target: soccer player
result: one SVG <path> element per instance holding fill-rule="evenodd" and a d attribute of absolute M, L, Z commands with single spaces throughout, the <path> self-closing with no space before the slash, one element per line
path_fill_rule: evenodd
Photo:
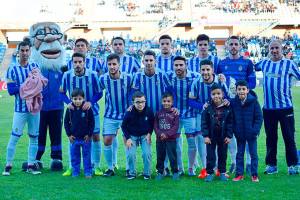
<path fill-rule="evenodd" d="M 60 96 L 63 101 L 68 105 L 67 107 L 73 110 L 74 106 L 72 105 L 71 96 L 72 91 L 76 88 L 79 88 L 83 90 L 85 94 L 85 102 L 82 108 L 83 110 L 87 110 L 91 109 L 93 112 L 95 121 L 95 125 L 92 138 L 92 163 L 94 166 L 94 171 L 95 175 L 102 175 L 103 173 L 100 169 L 101 152 L 100 129 L 99 106 L 97 102 L 102 96 L 102 91 L 100 90 L 99 79 L 99 75 L 94 71 L 87 69 L 85 61 L 86 59 L 84 54 L 78 52 L 72 55 L 72 63 L 73 69 L 68 71 L 64 74 L 60 91 Z M 71 145 L 69 142 L 69 152 L 70 168 L 62 175 L 67 176 L 72 175 L 71 159 L 70 152 Z M 69 94 L 70 99 L 66 96 L 67 91 Z"/>
<path fill-rule="evenodd" d="M 193 72 L 197 72 L 199 73 L 200 68 L 199 63 L 200 65 L 201 60 L 206 59 L 211 60 L 213 63 L 215 73 L 217 72 L 217 68 L 219 63 L 221 60 L 221 59 L 215 56 L 211 56 L 208 51 L 210 47 L 210 41 L 209 36 L 208 36 L 204 34 L 199 34 L 196 40 L 198 42 L 196 43 L 197 45 L 196 47 L 198 51 L 198 57 L 194 57 L 189 60 L 187 69 Z"/>
<path fill-rule="evenodd" d="M 101 63 L 97 58 L 88 58 L 86 57 L 85 64 L 86 62 L 86 69 L 90 69 L 99 73 L 100 75 L 106 72 Z M 79 52 L 86 56 L 88 51 L 89 44 L 87 40 L 83 38 L 80 38 L 75 41 L 75 52 Z M 72 62 L 72 60 L 71 59 L 68 63 L 68 70 L 69 70 L 73 69 Z"/>
<path fill-rule="evenodd" d="M 292 175 L 296 173 L 295 169 L 295 165 L 297 165 L 297 154 L 295 136 L 295 124 L 293 106 L 291 92 L 291 78 L 294 77 L 299 80 L 300 78 L 300 72 L 296 64 L 292 61 L 287 59 L 282 55 L 283 49 L 281 41 L 275 39 L 270 41 L 269 46 L 271 57 L 268 59 L 263 60 L 256 64 L 256 69 L 263 71 L 263 89 L 264 97 L 263 114 L 266 137 L 267 154 L 265 160 L 267 167 L 264 173 L 269 174 L 278 173 L 277 166 L 277 158 L 276 160 L 277 152 L 278 130 L 278 121 L 280 124 L 282 133 L 285 144 L 286 154 L 286 159 L 288 167 L 288 174 Z"/>
<path fill-rule="evenodd" d="M 175 56 L 173 55 L 172 54 L 172 38 L 168 35 L 162 35 L 159 39 L 159 48 L 161 52 L 161 54 L 155 59 L 157 60 L 156 67 L 166 72 L 171 71 L 173 71 L 173 60 Z"/>
<path fill-rule="evenodd" d="M 188 148 L 187 153 L 188 151 L 188 176 L 196 176 L 194 170 L 195 159 L 197 155 L 197 151 L 195 138 L 196 134 L 196 109 L 190 107 L 188 102 L 189 98 L 189 89 L 191 85 L 192 80 L 198 77 L 199 73 L 194 73 L 187 70 L 186 59 L 182 56 L 176 56 L 173 61 L 174 72 L 169 72 L 168 74 L 172 84 L 175 95 L 175 107 L 177 107 L 179 111 L 179 128 L 177 134 L 181 134 L 182 127 L 184 127 L 185 132 L 187 140 Z M 182 161 L 182 147 L 183 145 L 182 136 L 177 137 L 177 159 L 179 171 L 178 174 L 180 175 L 184 174 L 183 162 Z"/>
<path fill-rule="evenodd" d="M 102 90 L 105 89 L 105 110 L 103 126 L 103 131 L 104 145 L 103 149 L 106 160 L 107 161 L 108 169 L 103 176 L 108 177 L 114 175 L 113 158 L 113 154 L 114 150 L 112 144 L 116 134 L 117 129 L 119 129 L 122 123 L 126 110 L 129 106 L 130 93 L 132 80 L 132 75 L 122 72 L 119 69 L 121 65 L 119 56 L 114 53 L 107 56 L 107 64 L 109 72 L 104 74 L 100 78 L 100 86 Z"/>
<path fill-rule="evenodd" d="M 126 56 L 124 51 L 125 49 L 125 40 L 121 37 L 114 37 L 112 40 L 112 46 L 113 52 L 119 56 L 121 65 L 119 70 L 122 72 L 129 73 L 127 74 L 132 74 L 136 72 L 138 72 L 141 67 L 136 59 L 133 57 L 127 55 Z M 107 72 L 108 67 L 106 62 L 103 63 L 103 67 Z"/>
<path fill-rule="evenodd" d="M 203 107 L 206 102 L 206 100 L 210 98 L 211 87 L 214 83 L 218 83 L 222 86 L 222 90 L 226 99 L 228 90 L 225 80 L 223 82 L 219 82 L 219 77 L 214 72 L 213 61 L 205 59 L 200 62 L 200 70 L 201 76 L 193 80 L 190 88 L 189 105 L 198 110 L 197 114 L 196 131 L 198 133 L 197 138 L 197 146 L 202 166 L 202 169 L 198 177 L 200 178 L 204 178 L 207 176 L 206 167 L 206 145 L 205 145 L 201 130 L 201 114 Z M 226 104 L 226 100 L 222 103 Z"/>
<path fill-rule="evenodd" d="M 248 59 L 246 60 L 241 56 L 239 55 L 239 51 L 241 47 L 241 43 L 238 36 L 231 36 L 227 43 L 227 48 L 229 52 L 229 57 L 219 63 L 217 71 L 219 75 L 223 74 L 226 78 L 226 82 L 229 89 L 228 95 L 230 98 L 234 98 L 236 94 L 235 85 L 237 81 L 242 80 L 248 81 L 249 89 L 254 89 L 256 85 L 256 76 L 254 70 L 252 61 Z M 227 173 L 234 173 L 236 168 L 236 157 L 237 147 L 235 138 L 233 137 L 231 141 L 228 146 L 228 148 L 231 158 L 232 163 L 230 168 Z M 250 171 L 250 155 L 247 146 L 246 161 L 246 171 Z"/>
<path fill-rule="evenodd" d="M 31 51 L 29 43 L 25 42 L 21 42 L 18 46 L 18 53 L 20 56 L 19 61 L 13 66 L 9 67 L 6 75 L 8 92 L 10 96 L 15 95 L 15 109 L 11 137 L 8 144 L 7 148 L 6 167 L 2 175 L 9 176 L 12 168 L 12 164 L 16 149 L 17 144 L 20 138 L 23 134 L 23 130 L 26 123 L 27 125 L 29 139 L 28 156 L 28 160 L 27 173 L 34 174 L 38 174 L 42 173 L 37 170 L 34 164 L 36 155 L 38 148 L 39 123 L 40 119 L 40 113 L 35 114 L 31 114 L 28 110 L 26 103 L 26 101 L 20 98 L 20 92 L 19 94 L 20 87 L 25 81 L 29 73 L 33 67 L 39 67 L 34 63 L 29 63 L 28 61 Z"/>

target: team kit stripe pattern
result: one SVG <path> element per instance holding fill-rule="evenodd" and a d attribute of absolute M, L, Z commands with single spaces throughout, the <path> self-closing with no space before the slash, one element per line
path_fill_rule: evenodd
<path fill-rule="evenodd" d="M 129 100 L 132 82 L 132 78 L 131 74 L 121 73 L 120 78 L 116 79 L 111 79 L 109 73 L 105 73 L 107 74 L 103 74 L 100 78 L 100 86 L 101 90 L 105 90 L 105 112 L 104 117 L 117 120 L 122 120 L 126 111 L 130 104 L 129 105 Z"/>
<path fill-rule="evenodd" d="M 276 62 L 271 61 L 270 59 L 261 61 L 256 65 L 256 70 L 262 70 L 264 76 L 263 81 L 264 102 L 263 109 L 267 109 L 271 110 L 291 108 L 293 107 L 291 92 L 291 85 L 290 83 L 293 75 L 296 79 L 300 79 L 300 72 L 297 66 L 293 61 L 284 58 L 280 61 Z"/>
<path fill-rule="evenodd" d="M 121 65 L 119 69 L 122 72 L 124 72 L 128 74 L 132 74 L 136 72 L 138 72 L 141 67 L 137 60 L 133 57 L 125 55 L 124 57 L 120 58 L 120 61 Z M 103 67 L 102 67 L 104 72 L 108 72 L 107 60 L 104 62 L 103 63 Z"/>
<path fill-rule="evenodd" d="M 71 95 L 72 91 L 76 88 L 80 88 L 84 91 L 85 95 L 85 101 L 88 102 L 97 94 L 102 92 L 101 88 L 100 90 L 99 76 L 96 72 L 91 70 L 85 69 L 85 73 L 84 75 L 80 77 L 75 75 L 75 71 L 73 69 L 66 72 L 65 73 L 62 80 L 62 85 L 61 90 L 66 93 L 68 90 L 70 99 L 71 99 Z M 98 103 L 92 104 L 92 108 L 94 115 L 99 115 L 99 107 Z"/>
<path fill-rule="evenodd" d="M 172 87 L 171 83 L 167 75 L 164 71 L 157 68 L 155 68 L 155 73 L 154 75 L 150 77 L 145 74 L 144 70 L 135 74 L 134 77 L 132 88 L 142 92 L 145 94 L 147 103 L 148 106 L 151 107 L 154 113 L 162 109 L 161 101 L 161 97 L 168 87 Z"/>
<path fill-rule="evenodd" d="M 188 71 L 189 69 L 191 72 L 195 72 L 199 73 L 200 71 L 200 62 L 205 59 L 211 60 L 213 63 L 214 69 L 214 71 L 217 75 L 217 72 L 218 66 L 221 60 L 219 57 L 213 56 L 212 57 L 211 55 L 206 58 L 202 59 L 198 57 L 194 57 L 189 60 L 187 64 Z"/>
<path fill-rule="evenodd" d="M 18 62 L 17 62 L 15 66 L 10 66 L 7 71 L 6 79 L 7 83 L 15 83 L 15 86 L 19 86 L 20 87 L 25 81 L 28 76 L 29 72 L 31 71 L 33 67 L 37 67 L 39 66 L 35 63 L 28 63 L 27 66 L 20 66 Z M 23 113 L 28 112 L 28 109 L 25 100 L 21 99 L 19 93 L 15 95 L 15 112 L 19 112 Z"/>
<path fill-rule="evenodd" d="M 99 73 L 101 71 L 106 72 L 108 71 L 104 71 L 106 70 L 102 68 L 104 67 L 102 66 L 100 61 L 96 58 L 86 58 L 86 66 L 84 66 L 88 69 L 95 71 Z M 68 63 L 68 70 L 72 70 L 73 68 L 72 64 L 72 60 L 71 59 Z"/>
<path fill-rule="evenodd" d="M 179 110 L 180 114 L 179 117 L 182 118 L 189 118 L 196 117 L 196 109 L 190 107 L 188 102 L 189 98 L 189 92 L 193 79 L 197 78 L 199 76 L 198 75 L 189 71 L 188 70 L 186 77 L 182 79 L 177 78 L 175 72 L 172 72 L 168 73 L 170 79 L 176 96 L 175 100 L 175 107 Z"/>
<path fill-rule="evenodd" d="M 156 67 L 166 72 L 170 71 L 174 71 L 173 66 L 173 60 L 175 56 L 173 55 L 169 56 L 171 57 L 165 58 L 161 56 L 157 56 L 156 61 L 157 59 Z"/>

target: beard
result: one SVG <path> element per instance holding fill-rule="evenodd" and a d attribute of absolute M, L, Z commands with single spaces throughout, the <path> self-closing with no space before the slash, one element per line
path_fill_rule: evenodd
<path fill-rule="evenodd" d="M 66 54 L 64 49 L 60 43 L 60 42 L 56 40 L 56 41 L 49 43 L 45 42 L 41 43 L 41 44 L 38 50 L 36 49 L 34 45 L 33 44 L 32 50 L 32 54 L 31 54 L 33 59 L 39 66 L 42 71 L 57 71 L 61 69 L 64 64 L 65 66 L 66 58 Z M 41 52 L 47 50 L 52 50 L 50 49 L 60 50 L 60 56 L 55 59 L 49 59 L 45 57 L 41 54 Z"/>

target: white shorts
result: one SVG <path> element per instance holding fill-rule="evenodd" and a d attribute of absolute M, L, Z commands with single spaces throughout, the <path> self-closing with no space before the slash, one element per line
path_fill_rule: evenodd
<path fill-rule="evenodd" d="M 196 131 L 197 133 L 201 133 L 201 113 L 198 113 L 196 119 Z"/>
<path fill-rule="evenodd" d="M 177 134 L 181 134 L 181 131 L 184 126 L 185 134 L 196 134 L 196 118 L 186 118 L 184 119 L 179 119 L 179 128 Z"/>
<path fill-rule="evenodd" d="M 28 112 L 24 113 L 16 112 L 14 114 L 12 130 L 12 135 L 18 136 L 22 136 L 23 134 L 23 130 L 26 123 L 27 123 L 27 134 L 30 136 L 34 137 L 38 137 L 39 135 L 39 127 L 40 117 L 40 113 L 34 114 L 32 114 Z"/>
<path fill-rule="evenodd" d="M 116 135 L 116 131 L 121 127 L 122 123 L 123 120 L 117 120 L 108 118 L 104 118 L 103 125 L 103 136 Z"/>
<path fill-rule="evenodd" d="M 100 119 L 99 115 L 94 115 L 95 123 L 95 127 L 93 133 L 94 134 L 100 134 Z"/>

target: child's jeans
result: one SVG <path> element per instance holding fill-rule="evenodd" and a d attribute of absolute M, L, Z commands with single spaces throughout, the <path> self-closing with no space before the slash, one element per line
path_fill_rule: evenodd
<path fill-rule="evenodd" d="M 257 176 L 258 174 L 258 162 L 257 145 L 257 141 L 255 138 L 254 140 L 237 140 L 237 147 L 238 147 L 236 159 L 236 174 L 239 175 L 243 175 L 244 173 L 244 157 L 245 151 L 246 141 L 248 142 L 250 156 L 251 158 L 251 173 L 252 177 L 253 175 Z"/>
<path fill-rule="evenodd" d="M 213 174 L 214 172 L 214 168 L 216 164 L 216 146 L 217 148 L 218 160 L 217 164 L 219 172 L 221 173 L 225 173 L 226 171 L 226 165 L 227 153 L 228 145 L 223 143 L 225 142 L 220 138 L 221 139 L 213 139 L 211 140 L 211 144 L 207 144 L 206 146 L 207 152 L 207 164 L 206 171 L 207 169 L 207 174 Z"/>
<path fill-rule="evenodd" d="M 159 173 L 163 174 L 164 168 L 164 163 L 166 154 L 167 154 L 170 161 L 171 169 L 173 173 L 178 173 L 177 157 L 176 146 L 177 146 L 176 141 L 170 142 L 172 141 L 156 141 L 157 160 L 157 164 L 156 167 Z"/>
<path fill-rule="evenodd" d="M 80 174 L 81 158 L 81 154 L 80 147 L 82 147 L 83 162 L 84 172 L 85 174 L 90 173 L 92 174 L 91 154 L 91 141 L 88 143 L 85 142 L 85 140 L 75 140 L 73 144 L 71 144 L 71 161 L 73 169 L 74 169 L 73 174 Z"/>
<path fill-rule="evenodd" d="M 132 145 L 128 151 L 126 147 L 127 154 L 126 152 L 127 157 L 127 161 L 129 168 L 129 174 L 133 176 L 135 176 L 137 175 L 136 166 L 136 156 L 137 146 L 139 146 L 140 144 L 142 151 L 142 155 L 144 167 L 143 175 L 151 175 L 151 166 L 152 158 L 151 151 L 151 147 L 147 142 L 147 140 L 143 141 L 146 138 L 147 134 L 140 136 L 133 136 L 131 135 L 130 137 L 134 145 L 133 147 Z"/>

